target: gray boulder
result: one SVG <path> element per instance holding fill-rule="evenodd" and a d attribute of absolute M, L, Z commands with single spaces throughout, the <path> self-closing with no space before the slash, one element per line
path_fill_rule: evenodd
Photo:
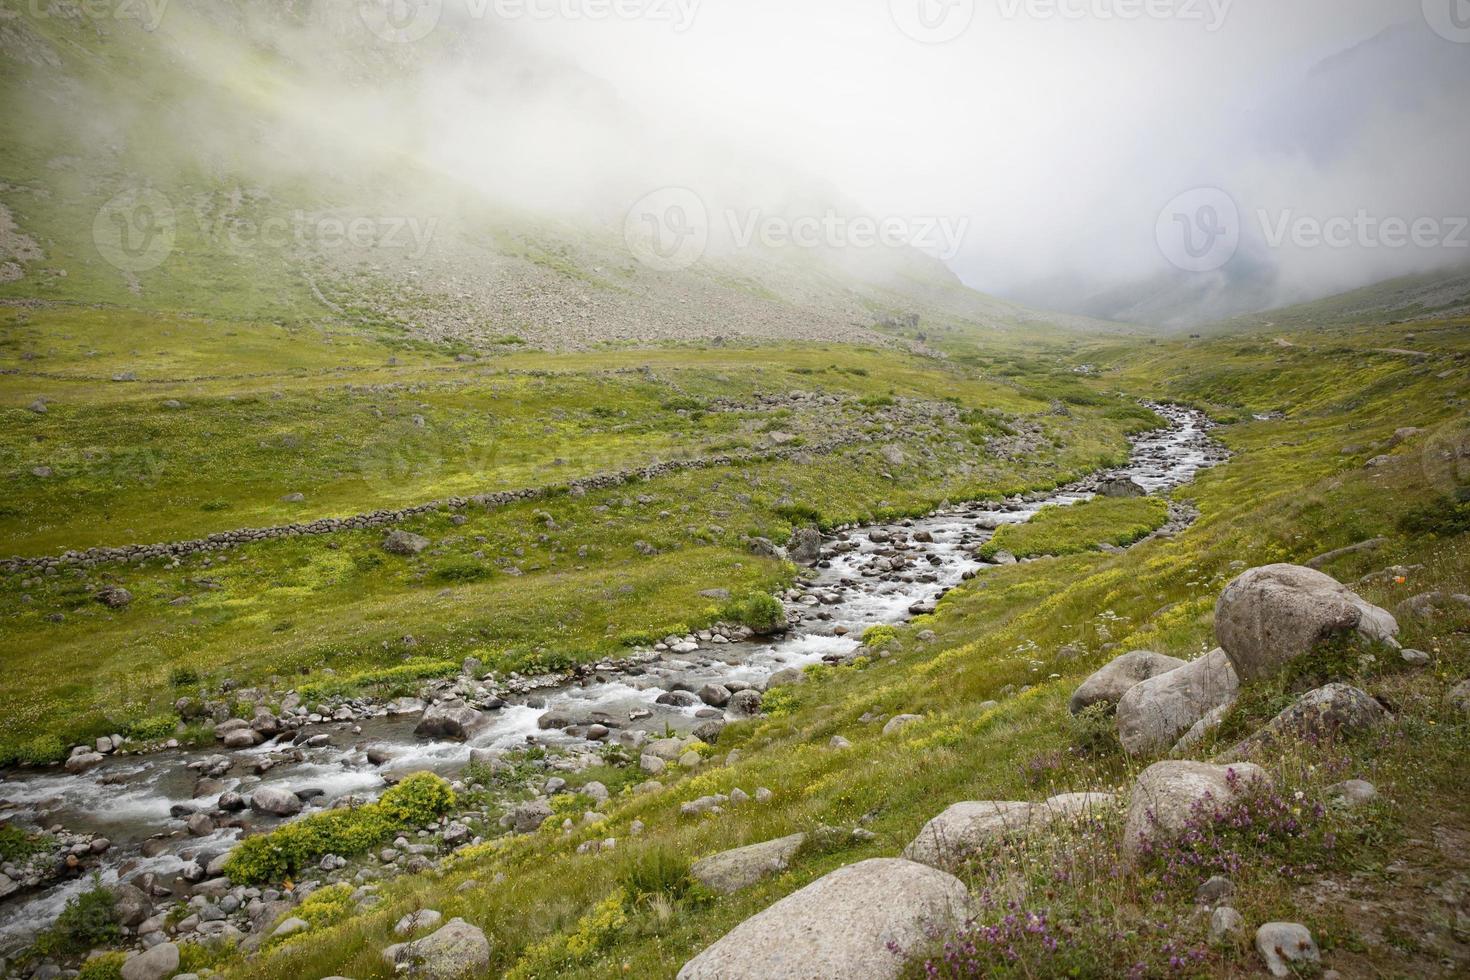
<path fill-rule="evenodd" d="M 516 833 L 530 833 L 538 829 L 554 813 L 546 800 L 532 800 L 516 805 L 507 815 L 507 821 L 511 829 Z"/>
<path fill-rule="evenodd" d="M 282 817 L 290 816 L 300 813 L 303 807 L 303 801 L 293 792 L 288 789 L 273 785 L 260 785 L 252 792 L 250 806 L 253 811 L 273 816 Z"/>
<path fill-rule="evenodd" d="M 441 922 L 443 918 L 442 914 L 436 910 L 430 909 L 420 909 L 402 916 L 396 923 L 393 931 L 396 936 L 405 937 L 417 932 L 433 928 Z"/>
<path fill-rule="evenodd" d="M 1284 739 L 1299 738 L 1316 742 L 1333 739 L 1340 733 L 1365 730 L 1389 718 L 1389 713 L 1377 700 L 1359 689 L 1343 683 L 1332 683 L 1303 695 L 1264 726 L 1223 755 L 1221 761 L 1249 758 L 1275 746 Z"/>
<path fill-rule="evenodd" d="M 1191 761 L 1179 760 L 1154 763 L 1139 776 L 1132 790 L 1124 833 L 1123 851 L 1128 860 L 1135 860 L 1158 838 L 1175 836 L 1184 829 L 1191 818 L 1208 808 L 1218 808 L 1249 792 L 1257 782 L 1269 782 L 1266 773 L 1258 766 L 1248 763 L 1225 766 Z"/>
<path fill-rule="evenodd" d="M 753 844 L 718 853 L 695 862 L 690 872 L 693 877 L 714 891 L 725 894 L 733 893 L 754 884 L 763 878 L 786 870 L 806 839 L 806 834 L 799 833 L 785 837 Z"/>
<path fill-rule="evenodd" d="M 821 556 L 822 539 L 819 531 L 811 526 L 795 529 L 787 545 L 787 555 L 792 562 L 809 565 L 815 563 Z"/>
<path fill-rule="evenodd" d="M 1386 643 L 1394 639 L 1399 628 L 1392 614 L 1363 600 L 1334 579 L 1319 571 L 1290 564 L 1275 564 L 1249 570 L 1227 586 L 1216 603 L 1215 633 L 1241 680 L 1248 682 L 1272 675 L 1325 640 L 1354 633 L 1368 641 Z"/>
<path fill-rule="evenodd" d="M 945 872 L 903 859 L 870 859 L 838 869 L 749 918 L 684 965 L 677 980 L 768 980 L 775 977 L 840 977 L 844 980 L 889 980 L 901 976 L 905 963 L 888 948 L 890 943 L 906 950 L 921 948 L 930 941 L 931 931 L 959 927 L 970 914 L 969 896 L 962 882 Z"/>
<path fill-rule="evenodd" d="M 1268 922 L 1258 928 L 1255 938 L 1255 945 L 1272 977 L 1289 977 L 1304 972 L 1301 968 L 1311 969 L 1320 963 L 1320 954 L 1310 931 L 1299 923 Z"/>
<path fill-rule="evenodd" d="M 1069 709 L 1074 716 L 1093 704 L 1104 703 L 1115 707 L 1124 694 L 1135 685 L 1183 666 L 1187 661 L 1146 650 L 1136 650 L 1116 658 L 1087 678 L 1074 693 L 1069 703 Z"/>
<path fill-rule="evenodd" d="M 133 596 L 130 591 L 119 586 L 108 586 L 97 592 L 95 598 L 104 605 L 110 608 L 119 609 L 129 605 L 133 600 Z"/>
<path fill-rule="evenodd" d="M 1158 753 L 1170 748 L 1180 737 L 1214 709 L 1233 701 L 1239 688 L 1239 681 L 1231 661 L 1222 650 L 1217 649 L 1199 659 L 1139 683 L 1128 689 L 1119 700 L 1116 713 L 1119 738 L 1126 752 L 1134 756 Z"/>
<path fill-rule="evenodd" d="M 164 942 L 128 959 L 121 967 L 122 980 L 163 980 L 174 975 L 178 971 L 180 960 L 180 953 L 177 945 L 171 942 Z"/>
<path fill-rule="evenodd" d="M 486 724 L 488 719 L 480 712 L 462 701 L 451 700 L 437 703 L 427 709 L 414 729 L 414 733 L 423 737 L 456 740 L 465 740 Z"/>
<path fill-rule="evenodd" d="M 385 536 L 382 546 L 383 550 L 391 554 L 406 556 L 415 556 L 421 553 L 430 545 L 430 541 L 425 537 L 402 530 L 392 530 Z"/>
<path fill-rule="evenodd" d="M 113 891 L 115 909 L 119 925 L 134 929 L 152 914 L 152 902 L 148 895 L 140 888 L 131 884 L 124 883 L 119 885 Z"/>
<path fill-rule="evenodd" d="M 726 709 L 736 716 L 752 717 L 760 713 L 762 706 L 763 698 L 761 693 L 752 689 L 748 689 L 733 693 Z"/>
<path fill-rule="evenodd" d="M 929 821 L 902 853 L 906 859 L 949 870 L 976 853 L 985 843 L 1007 836 L 1029 833 L 1058 821 L 1082 816 L 1093 810 L 1113 806 L 1117 800 L 1111 794 L 1078 793 L 1057 796 L 1040 803 L 1005 801 L 973 801 L 954 804 Z"/>
<path fill-rule="evenodd" d="M 1470 715 L 1470 679 L 1461 682 L 1451 689 L 1446 696 L 1446 703 L 1453 710 L 1465 715 Z"/>
<path fill-rule="evenodd" d="M 1099 485 L 1097 491 L 1100 496 L 1114 498 L 1141 497 L 1146 495 L 1146 489 L 1129 477 L 1120 475 L 1103 480 Z"/>
<path fill-rule="evenodd" d="M 491 950 L 490 942 L 483 931 L 459 918 L 454 918 L 435 932 L 420 939 L 387 947 L 382 954 L 384 961 L 396 970 L 401 970 L 414 977 L 426 980 L 454 980 L 471 975 L 480 976 L 488 970 Z"/>

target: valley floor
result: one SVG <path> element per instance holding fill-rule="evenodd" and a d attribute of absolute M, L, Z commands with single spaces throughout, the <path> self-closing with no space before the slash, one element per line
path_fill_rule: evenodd
<path fill-rule="evenodd" d="M 1416 324 L 1412 340 L 1385 326 L 1191 341 L 948 342 L 942 358 L 842 346 L 744 346 L 554 355 L 525 351 L 469 361 L 379 338 L 53 308 L 10 310 L 0 460 L 14 489 L 0 514 L 0 551 L 18 558 L 0 584 L 0 742 L 7 765 L 55 766 L 77 745 L 115 734 L 129 752 L 170 738 L 213 746 L 217 712 L 286 717 L 288 695 L 310 708 L 438 691 L 472 658 L 477 672 L 503 679 L 605 661 L 662 640 L 761 617 L 759 597 L 802 585 L 803 572 L 758 543 L 785 544 L 799 528 L 901 520 L 952 503 L 1040 492 L 1123 462 L 1131 435 L 1158 424 L 1141 400 L 1176 401 L 1208 412 L 1232 457 L 1158 503 L 1121 501 L 1050 517 L 998 541 L 1027 561 L 989 566 L 904 624 L 867 635 L 860 656 L 813 667 L 707 742 L 685 743 L 659 774 L 615 741 L 596 760 L 538 747 L 505 753 L 460 776 L 455 803 L 415 798 L 401 829 L 434 846 L 416 874 L 380 857 L 400 826 L 353 824 L 375 842 L 345 854 L 346 825 L 271 837 L 290 867 L 236 861 L 226 872 L 265 921 L 257 935 L 185 944 L 185 967 L 273 977 L 392 976 L 382 953 L 404 915 L 426 908 L 484 931 L 487 953 L 475 972 L 519 976 L 669 976 L 740 923 L 841 866 L 900 854 L 931 818 L 958 801 L 1037 801 L 1081 791 L 1118 794 L 1119 804 L 1053 833 L 1008 837 L 953 869 L 978 905 L 976 926 L 889 950 L 875 974 L 1044 976 L 1226 976 L 1260 971 L 1254 927 L 1278 919 L 1308 926 L 1326 967 L 1347 976 L 1454 975 L 1470 967 L 1470 792 L 1464 764 L 1470 717 L 1445 695 L 1470 674 L 1470 613 L 1412 598 L 1468 593 L 1470 334 L 1463 322 Z M 1318 658 L 1292 675 L 1251 683 L 1189 756 L 1213 758 L 1324 680 L 1349 681 L 1391 708 L 1391 721 L 1322 746 L 1290 744 L 1264 762 L 1276 789 L 1251 814 L 1270 830 L 1216 839 L 1175 862 L 1117 862 L 1128 792 L 1160 752 L 1124 753 L 1111 719 L 1068 711 L 1078 683 L 1121 653 L 1144 648 L 1188 661 L 1216 646 L 1213 610 L 1223 588 L 1250 567 L 1322 557 L 1319 567 L 1399 618 L 1401 644 L 1428 654 L 1420 664 L 1387 655 Z M 449 502 L 394 525 L 426 540 L 420 551 L 385 552 L 385 527 L 353 527 L 131 561 L 37 562 L 71 549 L 156 544 L 436 502 Z M 777 870 L 728 895 L 690 872 L 702 857 L 804 833 Z M 1246 931 L 1213 940 L 1195 891 L 1214 870 L 1228 874 Z M 125 937 L 80 934 L 74 918 L 10 968 L 23 976 L 46 956 L 61 964 Z M 6 861 L 47 848 L 12 807 Z M 670 461 L 701 462 L 590 490 L 575 481 Z M 1350 811 L 1328 789 L 1354 777 L 1375 784 L 1375 799 Z M 537 496 L 486 508 L 468 498 L 525 487 Z M 161 931 L 219 903 L 197 894 Z M 1195 520 L 1150 537 L 1173 510 Z M 473 844 L 442 839 L 467 817 Z M 187 837 L 182 819 L 159 832 Z"/>

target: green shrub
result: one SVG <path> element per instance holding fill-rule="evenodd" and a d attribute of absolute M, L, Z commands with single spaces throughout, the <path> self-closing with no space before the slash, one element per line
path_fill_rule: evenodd
<path fill-rule="evenodd" d="M 759 633 L 770 632 L 785 623 L 785 612 L 782 603 L 773 596 L 765 593 L 751 592 L 732 599 L 723 606 L 720 613 L 722 619 L 741 624 Z"/>
<path fill-rule="evenodd" d="M 1450 536 L 1470 532 L 1470 487 L 1452 496 L 1446 496 L 1430 503 L 1413 509 L 1401 516 L 1398 522 L 1400 530 L 1411 535 L 1427 535 Z"/>
<path fill-rule="evenodd" d="M 102 885 L 99 877 L 94 876 L 92 887 L 69 900 L 53 926 L 36 940 L 36 949 L 44 955 L 74 954 L 98 947 L 112 945 L 120 941 L 122 936 L 112 892 Z"/>
<path fill-rule="evenodd" d="M 471 557 L 452 557 L 438 563 L 433 569 L 431 575 L 436 581 L 451 582 L 473 582 L 482 580 L 491 576 L 491 569 L 484 563 Z"/>
<path fill-rule="evenodd" d="M 121 980 L 121 969 L 127 958 L 125 953 L 120 951 L 104 953 L 86 961 L 80 969 L 77 975 L 77 980 Z"/>
<path fill-rule="evenodd" d="M 174 736 L 180 721 L 177 716 L 170 714 L 140 719 L 128 725 L 124 733 L 128 739 L 143 742 L 165 739 Z"/>
<path fill-rule="evenodd" d="M 0 828 L 0 863 L 20 862 L 35 854 L 49 850 L 49 840 L 45 835 L 29 833 L 10 824 L 2 824 Z"/>
<path fill-rule="evenodd" d="M 40 735 L 20 744 L 15 753 L 17 762 L 22 765 L 42 765 L 61 761 L 66 758 L 67 752 L 66 747 L 57 735 Z"/>
<path fill-rule="evenodd" d="M 429 772 L 421 772 L 410 775 L 384 793 L 376 805 L 391 819 L 401 824 L 412 825 L 422 825 L 440 817 L 454 806 L 455 796 L 449 784 L 441 778 Z"/>
<path fill-rule="evenodd" d="M 776 718 L 791 714 L 795 710 L 798 697 L 797 689 L 794 685 L 781 687 L 765 692 L 762 699 L 762 711 L 769 717 Z"/>
<path fill-rule="evenodd" d="M 1121 751 L 1121 744 L 1117 734 L 1113 705 L 1106 703 L 1096 703 L 1089 706 L 1071 719 L 1073 748 L 1080 754 L 1096 757 L 1115 755 Z"/>
<path fill-rule="evenodd" d="M 289 913 L 306 921 L 315 929 L 335 924 L 350 918 L 357 908 L 352 900 L 353 886 L 342 883 L 321 888 L 313 892 Z"/>
<path fill-rule="evenodd" d="M 171 669 L 170 674 L 170 684 L 175 687 L 185 687 L 197 685 L 200 681 L 200 675 L 195 668 L 187 666 L 178 666 Z"/>
<path fill-rule="evenodd" d="M 881 647 L 898 638 L 899 632 L 896 626 L 888 624 L 879 624 L 867 628 L 862 635 L 862 642 L 865 647 Z"/>
<path fill-rule="evenodd" d="M 232 880 L 242 884 L 260 884 L 283 879 L 330 853 L 343 856 L 364 853 L 403 831 L 417 828 L 447 813 L 455 805 L 455 797 L 447 782 L 427 772 L 413 774 L 386 792 L 378 802 L 359 807 L 338 809 L 306 817 L 269 833 L 248 838 L 232 852 L 224 871 Z"/>
<path fill-rule="evenodd" d="M 319 702 L 333 696 L 345 696 L 366 688 L 399 688 L 413 684 L 421 680 L 455 676 L 460 670 L 462 661 L 438 660 L 423 658 L 415 658 L 397 666 L 323 678 L 300 686 L 299 694 L 306 703 Z"/>

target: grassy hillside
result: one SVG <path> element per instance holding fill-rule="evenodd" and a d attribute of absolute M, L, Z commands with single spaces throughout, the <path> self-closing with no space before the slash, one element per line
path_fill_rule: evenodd
<path fill-rule="evenodd" d="M 1463 328 L 1447 323 L 1421 332 L 1432 361 L 1363 354 L 1395 340 L 1379 328 L 1356 331 L 1352 347 L 1280 349 L 1242 339 L 1155 346 L 1145 353 L 1101 346 L 1076 356 L 1106 366 L 1088 386 L 1192 401 L 1229 423 L 1221 433 L 1236 457 L 1178 493 L 1200 507 L 1200 521 L 1176 538 L 1151 541 L 1119 555 L 1094 552 L 988 571 L 902 631 L 887 656 L 817 671 L 760 719 L 725 729 L 714 759 L 738 749 L 738 760 L 602 806 L 607 822 L 564 833 L 551 822 L 538 834 L 495 843 L 433 875 L 394 882 L 382 905 L 238 967 L 242 976 L 379 975 L 388 926 L 408 909 L 430 907 L 474 921 L 493 938 L 492 972 L 568 976 L 671 976 L 683 961 L 752 913 L 839 865 L 896 852 L 945 804 L 964 799 L 1040 799 L 1057 792 L 1124 788 L 1147 759 L 1128 761 L 1094 731 L 1073 725 L 1065 702 L 1081 678 L 1121 650 L 1143 647 L 1186 657 L 1212 647 L 1211 611 L 1222 586 L 1248 565 L 1299 560 L 1374 536 L 1388 543 L 1332 561 L 1327 570 L 1387 608 L 1418 592 L 1467 590 L 1462 474 L 1437 465 L 1439 447 L 1464 446 L 1464 400 L 1470 393 Z M 1447 934 L 1426 935 L 1441 913 L 1405 906 L 1428 882 L 1467 872 L 1465 853 L 1423 844 L 1432 836 L 1465 833 L 1464 719 L 1444 713 L 1442 692 L 1470 669 L 1464 622 L 1405 622 L 1403 642 L 1433 652 L 1433 667 L 1418 672 L 1386 662 L 1351 668 L 1352 680 L 1398 707 L 1391 727 L 1313 763 L 1287 753 L 1270 764 L 1288 801 L 1322 799 L 1325 784 L 1355 775 L 1376 782 L 1382 802 L 1349 818 L 1327 809 L 1309 832 L 1249 844 L 1233 879 L 1249 921 L 1284 918 L 1310 922 L 1329 964 L 1349 974 L 1414 972 L 1465 953 Z M 1236 974 L 1256 962 L 1245 944 L 1210 945 L 1194 909 L 1195 876 L 1128 872 L 1076 859 L 1076 844 L 1051 840 L 968 869 L 974 889 L 1020 889 L 1027 910 L 1048 909 L 1065 927 L 1064 955 L 1025 946 L 1018 960 L 992 959 L 988 968 L 1020 975 L 1145 973 Z M 790 869 L 734 896 L 718 897 L 688 885 L 681 867 L 706 853 L 824 825 L 863 828 L 877 836 L 864 844 L 836 834 L 801 854 Z M 771 804 L 699 818 L 680 816 L 679 803 L 736 787 L 773 789 Z M 1270 684 L 1249 689 L 1219 737 L 1251 730 L 1284 703 Z M 925 716 L 896 736 L 880 735 L 882 720 L 902 712 Z M 578 843 L 616 836 L 617 851 L 578 855 Z M 1081 853 L 1107 854 L 1109 825 Z M 1424 431 L 1395 445 L 1394 431 L 1408 425 Z M 637 868 L 663 867 L 651 885 Z M 829 748 L 834 734 L 849 739 L 852 748 Z"/>

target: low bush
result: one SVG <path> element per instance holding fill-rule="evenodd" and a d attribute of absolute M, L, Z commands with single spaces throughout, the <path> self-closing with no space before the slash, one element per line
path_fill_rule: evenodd
<path fill-rule="evenodd" d="M 68 901 L 52 927 L 36 939 L 35 949 L 43 955 L 76 954 L 93 948 L 111 945 L 121 941 L 122 935 L 112 892 L 102 885 L 100 878 L 94 876 L 91 887 Z"/>
<path fill-rule="evenodd" d="M 344 856 L 363 853 L 388 840 L 400 832 L 420 827 L 447 813 L 455 805 L 455 796 L 447 782 L 432 773 L 422 772 L 411 775 L 385 792 L 377 802 L 360 807 L 337 809 L 303 818 L 269 833 L 248 838 L 232 852 L 224 871 L 236 883 L 252 885 L 282 880 L 328 853 Z"/>
<path fill-rule="evenodd" d="M 141 742 L 155 741 L 172 737 L 175 733 L 180 721 L 177 716 L 169 714 L 149 717 L 132 722 L 125 730 L 125 734 L 128 739 Z"/>
<path fill-rule="evenodd" d="M 770 632 L 785 623 L 785 611 L 780 601 L 773 596 L 764 593 L 752 592 L 730 600 L 722 607 L 720 615 L 724 620 L 741 624 L 759 633 Z"/>

